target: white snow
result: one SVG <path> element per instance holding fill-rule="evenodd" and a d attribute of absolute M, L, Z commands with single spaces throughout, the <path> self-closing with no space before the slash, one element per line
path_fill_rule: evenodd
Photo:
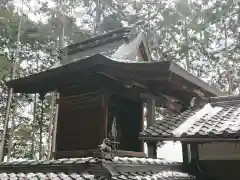
<path fill-rule="evenodd" d="M 179 137 L 185 132 L 187 131 L 189 127 L 190 127 L 198 121 L 204 116 L 207 118 L 205 119 L 210 119 L 212 117 L 221 110 L 224 108 L 220 107 L 212 107 L 209 103 L 205 105 L 201 110 L 197 111 L 194 115 L 190 117 L 185 121 L 177 128 L 173 131 L 174 136 Z M 197 132 L 200 127 L 194 130 L 194 132 Z"/>

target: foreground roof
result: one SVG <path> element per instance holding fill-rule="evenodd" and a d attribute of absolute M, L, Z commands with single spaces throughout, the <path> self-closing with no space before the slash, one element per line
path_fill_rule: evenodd
<path fill-rule="evenodd" d="M 204 99 L 196 100 L 195 106 L 178 115 L 165 117 L 163 120 L 159 121 L 154 125 L 148 128 L 140 133 L 140 138 L 147 140 L 174 140 L 189 141 L 191 137 L 197 140 L 204 141 L 208 139 L 215 140 L 226 139 L 226 138 L 235 140 L 240 138 L 240 96 L 230 96 L 226 97 L 206 98 Z"/>
<path fill-rule="evenodd" d="M 3 163 L 0 167 L 0 179 L 43 179 L 76 179 L 80 180 L 87 179 L 91 180 L 98 179 L 115 179 L 113 180 L 122 179 L 132 179 L 141 180 L 154 179 L 174 180 L 178 179 L 185 180 L 195 179 L 195 177 L 184 172 L 181 164 L 172 162 L 168 162 L 162 159 L 136 158 L 116 157 L 111 160 L 105 160 L 97 158 L 93 158 L 89 157 L 90 158 L 64 159 L 45 161 L 23 161 L 19 162 Z"/>
<path fill-rule="evenodd" d="M 3 180 L 22 180 L 20 179 L 29 180 L 36 180 L 40 179 L 45 180 L 51 180 L 49 179 L 58 180 L 100 180 L 101 178 L 88 173 L 81 173 L 83 174 L 75 173 L 27 173 L 29 174 L 21 173 L 1 173 L 0 175 L 0 179 Z M 115 180 L 192 180 L 196 179 L 194 177 L 184 173 L 174 172 L 168 171 L 170 172 L 156 173 L 156 174 L 149 172 L 151 173 L 117 173 L 110 179 Z M 103 178 L 102 178 L 102 180 L 108 180 Z"/>

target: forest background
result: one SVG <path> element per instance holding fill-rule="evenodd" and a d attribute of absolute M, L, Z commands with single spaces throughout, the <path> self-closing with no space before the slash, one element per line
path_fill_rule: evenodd
<path fill-rule="evenodd" d="M 139 28 L 146 33 L 149 47 L 152 52 L 153 60 L 158 61 L 167 60 L 175 62 L 188 71 L 213 86 L 229 94 L 237 94 L 239 90 L 239 79 L 238 73 L 240 65 L 240 9 L 238 1 L 231 0 L 225 1 L 205 0 L 85 0 L 0 0 L 0 94 L 0 129 L 3 129 L 7 99 L 9 92 L 5 84 L 7 80 L 13 78 L 13 66 L 15 69 L 14 78 L 21 77 L 48 69 L 58 61 L 57 57 L 61 46 L 81 41 L 89 37 L 122 27 L 131 25 L 139 21 L 143 20 Z M 49 158 L 53 122 L 55 109 L 54 98 L 47 98 L 44 104 L 44 118 L 42 124 L 40 120 L 41 114 L 41 105 L 38 95 L 32 95 L 14 94 L 9 117 L 8 133 L 5 154 L 8 161 L 15 158 L 40 159 Z M 162 110 L 157 111 L 159 117 L 166 113 Z M 64 26 L 64 34 L 62 30 Z"/>

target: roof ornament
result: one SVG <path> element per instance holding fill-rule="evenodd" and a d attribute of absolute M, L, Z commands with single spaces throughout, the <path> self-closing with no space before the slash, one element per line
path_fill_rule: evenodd
<path fill-rule="evenodd" d="M 111 132 L 110 130 L 110 135 L 111 141 L 109 138 L 105 138 L 102 143 L 103 144 L 99 145 L 100 150 L 104 158 L 111 159 L 112 159 L 112 150 L 116 150 L 117 148 L 117 146 L 116 145 L 120 143 L 118 142 L 116 142 L 118 136 L 117 127 L 116 118 L 115 116 L 112 123 Z"/>
<path fill-rule="evenodd" d="M 112 156 L 113 158 L 112 154 L 111 141 L 107 138 L 105 138 L 102 143 L 103 144 L 99 145 L 102 158 L 112 160 Z"/>
<path fill-rule="evenodd" d="M 113 147 L 111 148 L 116 149 L 116 144 L 117 144 L 116 140 L 118 136 L 117 127 L 116 117 L 114 115 L 113 123 L 112 121 L 111 135 L 113 139 Z"/>
<path fill-rule="evenodd" d="M 107 138 L 105 138 L 102 143 L 102 144 L 99 145 L 101 153 L 102 152 L 106 152 L 110 153 L 112 149 L 111 148 L 111 140 L 110 140 Z"/>

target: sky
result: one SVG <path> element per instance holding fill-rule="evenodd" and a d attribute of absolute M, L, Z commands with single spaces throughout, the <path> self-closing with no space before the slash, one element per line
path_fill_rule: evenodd
<path fill-rule="evenodd" d="M 179 142 L 166 142 L 166 144 L 162 147 L 158 149 L 157 153 L 157 157 L 159 158 L 163 158 L 170 161 L 175 161 L 180 162 L 184 161 L 182 159 L 182 152 L 181 143 Z"/>

